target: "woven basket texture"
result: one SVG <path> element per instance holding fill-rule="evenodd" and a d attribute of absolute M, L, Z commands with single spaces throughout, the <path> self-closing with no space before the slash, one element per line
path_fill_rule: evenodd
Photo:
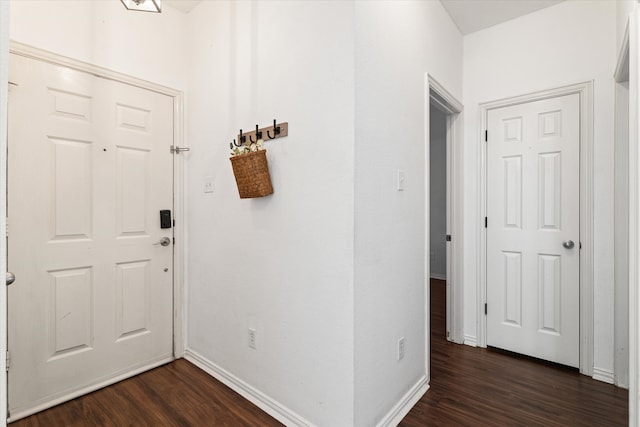
<path fill-rule="evenodd" d="M 273 193 L 273 189 L 270 177 L 266 155 L 266 149 L 239 155 L 230 158 L 239 193 L 240 199 L 261 197 L 269 195 Z"/>

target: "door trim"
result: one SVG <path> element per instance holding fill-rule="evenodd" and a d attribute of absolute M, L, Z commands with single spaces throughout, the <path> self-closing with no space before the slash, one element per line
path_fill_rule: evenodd
<path fill-rule="evenodd" d="M 459 344 L 463 343 L 463 274 L 462 269 L 463 263 L 463 221 L 461 213 L 463 212 L 462 184 L 463 180 L 463 166 L 461 118 L 460 114 L 463 110 L 463 105 L 452 95 L 431 75 L 427 75 L 429 104 L 433 104 L 439 110 L 446 114 L 447 178 L 446 189 L 447 205 L 446 210 L 447 234 L 452 236 L 447 248 L 447 260 L 446 273 L 447 287 L 450 292 L 446 314 L 447 333 L 449 332 L 448 340 Z M 429 223 L 427 218 L 427 229 Z M 428 255 L 431 250 L 427 250 Z"/>
<path fill-rule="evenodd" d="M 629 103 L 630 99 L 629 86 L 629 22 L 628 18 L 614 74 L 615 86 L 614 115 L 614 265 L 614 363 L 613 376 L 614 384 L 619 387 L 629 388 L 629 338 L 630 326 L 629 303 L 630 299 L 629 278 L 629 253 L 628 249 L 629 239 L 629 157 Z M 620 165 L 624 165 L 626 176 L 620 177 L 619 173 Z"/>
<path fill-rule="evenodd" d="M 425 357 L 425 367 L 428 381 L 430 377 L 430 273 L 430 188 L 429 165 L 430 159 L 429 148 L 430 140 L 429 107 L 431 103 L 437 104 L 438 108 L 447 113 L 447 144 L 450 149 L 448 163 L 448 177 L 453 177 L 447 188 L 448 197 L 447 226 L 452 237 L 451 245 L 447 253 L 448 259 L 447 264 L 447 280 L 451 282 L 451 293 L 450 304 L 447 308 L 447 324 L 450 328 L 450 340 L 462 344 L 463 336 L 463 251 L 463 194 L 462 190 L 463 174 L 463 167 L 462 120 L 460 115 L 464 106 L 442 85 L 429 74 L 425 72 L 425 95 L 424 99 L 425 117 L 425 148 L 424 159 L 425 171 L 424 178 L 425 192 L 424 196 L 425 210 L 425 252 L 424 256 L 425 274 L 424 281 L 425 299 L 424 303 Z"/>
<path fill-rule="evenodd" d="M 178 90 L 154 83 L 88 63 L 70 58 L 51 52 L 13 41 L 11 41 L 9 48 L 10 53 L 92 74 L 98 77 L 130 85 L 165 95 L 173 98 L 174 129 L 173 134 L 174 145 L 183 147 L 183 129 L 184 125 L 183 112 L 183 92 Z M 184 354 L 184 325 L 183 316 L 184 284 L 185 220 L 185 212 L 183 194 L 184 173 L 183 166 L 183 154 L 176 154 L 173 159 L 174 174 L 173 179 L 174 190 L 173 199 L 173 216 L 175 220 L 174 234 L 175 242 L 173 256 L 173 346 L 174 358 L 182 358 Z M 6 323 L 4 328 L 6 334 Z"/>
<path fill-rule="evenodd" d="M 8 71 L 9 49 L 9 19 L 10 7 L 9 2 L 0 1 L 0 188 L 6 195 L 6 166 L 8 115 Z M 0 426 L 6 426 L 8 401 L 7 400 L 7 384 L 6 357 L 0 357 Z M 7 294 L 6 285 L 0 292 L 0 355 L 5 355 L 7 346 Z M 0 272 L 6 272 L 7 268 L 6 245 L 6 221 L 0 221 Z M 0 199 L 0 218 L 6 218 L 6 197 Z"/>
<path fill-rule="evenodd" d="M 640 294 L 638 287 L 640 272 L 639 268 L 640 256 L 640 177 L 638 169 L 640 165 L 640 154 L 638 143 L 640 132 L 640 123 L 637 119 L 640 110 L 639 89 L 640 74 L 638 40 L 640 36 L 638 27 L 640 18 L 638 8 L 634 5 L 634 10 L 630 13 L 628 22 L 629 94 L 629 115 L 630 119 L 628 140 L 629 146 L 629 288 L 629 426 L 640 426 L 640 410 L 639 406 L 640 386 L 638 377 L 640 362 Z"/>
<path fill-rule="evenodd" d="M 579 365 L 581 374 L 593 376 L 593 318 L 594 314 L 593 301 L 594 297 L 593 286 L 593 85 L 591 81 L 576 84 L 479 104 L 479 118 L 480 128 L 478 134 L 478 191 L 479 197 L 477 221 L 478 234 L 477 261 L 478 268 L 477 287 L 477 334 L 479 347 L 486 347 L 487 325 L 484 309 L 487 295 L 486 282 L 486 230 L 484 226 L 484 219 L 487 214 L 486 198 L 487 194 L 487 149 L 484 138 L 489 110 L 578 93 L 580 100 L 580 208 L 580 240 L 582 247 L 580 251 L 580 359 Z"/>

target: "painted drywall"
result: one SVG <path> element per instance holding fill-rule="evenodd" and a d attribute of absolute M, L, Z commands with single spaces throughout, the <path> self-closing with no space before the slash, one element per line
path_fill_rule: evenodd
<path fill-rule="evenodd" d="M 170 7 L 165 7 L 162 14 L 127 11 L 119 1 L 30 0 L 11 0 L 10 29 L 10 39 L 62 55 L 177 89 L 184 89 L 186 85 L 185 48 L 187 42 L 185 30 L 186 15 Z"/>
<path fill-rule="evenodd" d="M 590 80 L 594 81 L 594 289 L 594 367 L 603 372 L 612 372 L 613 368 L 613 146 L 614 91 L 613 74 L 616 62 L 616 3 L 608 1 L 569 1 L 467 36 L 464 40 L 465 165 L 465 220 L 464 279 L 465 335 L 476 337 L 477 236 L 480 223 L 478 216 L 477 180 L 479 135 L 478 104 L 503 98 Z"/>
<path fill-rule="evenodd" d="M 6 2 L 0 2 L 0 194 L 6 194 L 7 187 L 6 183 L 7 169 L 6 159 L 7 145 L 7 124 L 8 76 L 9 44 L 9 24 L 10 4 Z M 0 426 L 6 426 L 7 412 L 7 381 L 6 358 L 0 357 Z M 6 286 L 2 286 L 0 293 L 0 354 L 6 354 L 7 334 L 7 297 Z M 0 222 L 0 272 L 7 270 L 6 261 L 7 257 L 6 250 L 6 223 Z M 2 197 L 0 201 L 0 218 L 6 217 L 6 198 Z"/>
<path fill-rule="evenodd" d="M 211 1 L 201 2 L 188 16 L 189 95 L 187 127 L 191 150 L 186 156 L 188 171 L 188 234 L 187 353 L 197 354 L 211 369 L 228 373 L 236 384 L 247 384 L 253 396 L 266 396 L 275 405 L 314 425 L 343 426 L 353 425 L 353 296 L 354 174 L 354 2 L 336 1 Z M 289 122 L 289 136 L 265 143 L 275 194 L 259 199 L 239 199 L 229 159 L 229 145 L 241 128 L 245 130 L 270 125 L 273 119 Z M 248 346 L 248 328 L 256 330 L 256 350 Z M 203 193 L 204 177 L 212 177 L 213 193 Z"/>
<path fill-rule="evenodd" d="M 430 74 L 459 100 L 462 94 L 462 37 L 440 2 L 392 1 L 356 2 L 355 90 L 355 328 L 355 426 L 375 426 L 384 415 L 425 377 L 425 338 L 429 335 L 424 322 L 429 310 L 425 306 L 425 280 L 428 276 L 428 194 L 428 90 L 425 86 L 425 72 Z M 398 362 L 398 340 L 403 336 L 405 340 L 405 357 Z M 398 169 L 405 173 L 405 189 L 397 191 Z"/>
<path fill-rule="evenodd" d="M 435 278 L 446 279 L 446 216 L 446 190 L 447 186 L 446 179 L 447 170 L 446 141 L 446 115 L 434 107 L 430 106 L 430 204 L 430 277 Z"/>

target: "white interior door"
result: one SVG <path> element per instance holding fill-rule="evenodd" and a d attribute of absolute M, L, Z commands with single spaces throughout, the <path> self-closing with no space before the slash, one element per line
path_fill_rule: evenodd
<path fill-rule="evenodd" d="M 574 94 L 490 110 L 488 111 L 487 184 L 487 345 L 575 367 L 579 366 L 579 145 L 580 134 L 579 94 Z"/>
<path fill-rule="evenodd" d="M 18 279 L 8 290 L 8 314 L 10 365 L 8 381 L 10 419 L 16 419 L 173 359 L 173 336 L 172 229 L 160 229 L 159 209 L 172 209 L 173 195 L 172 156 L 169 149 L 173 140 L 173 99 L 167 96 L 40 61 L 10 55 L 10 80 L 16 83 L 9 101 L 8 194 L 8 265 Z M 167 246 L 156 244 L 163 237 L 170 238 Z"/>

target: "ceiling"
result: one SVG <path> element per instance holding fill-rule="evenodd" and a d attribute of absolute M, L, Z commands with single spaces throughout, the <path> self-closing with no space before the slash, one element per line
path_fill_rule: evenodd
<path fill-rule="evenodd" d="M 441 0 L 441 2 L 463 35 L 487 28 L 559 3 L 563 0 Z"/>
<path fill-rule="evenodd" d="M 443 5 L 463 35 L 471 33 L 515 18 L 559 3 L 563 0 L 440 0 Z M 164 4 L 168 5 L 185 13 L 189 13 L 201 0 L 164 0 Z"/>
<path fill-rule="evenodd" d="M 162 4 L 168 5 L 185 13 L 189 13 L 201 0 L 164 0 Z"/>

